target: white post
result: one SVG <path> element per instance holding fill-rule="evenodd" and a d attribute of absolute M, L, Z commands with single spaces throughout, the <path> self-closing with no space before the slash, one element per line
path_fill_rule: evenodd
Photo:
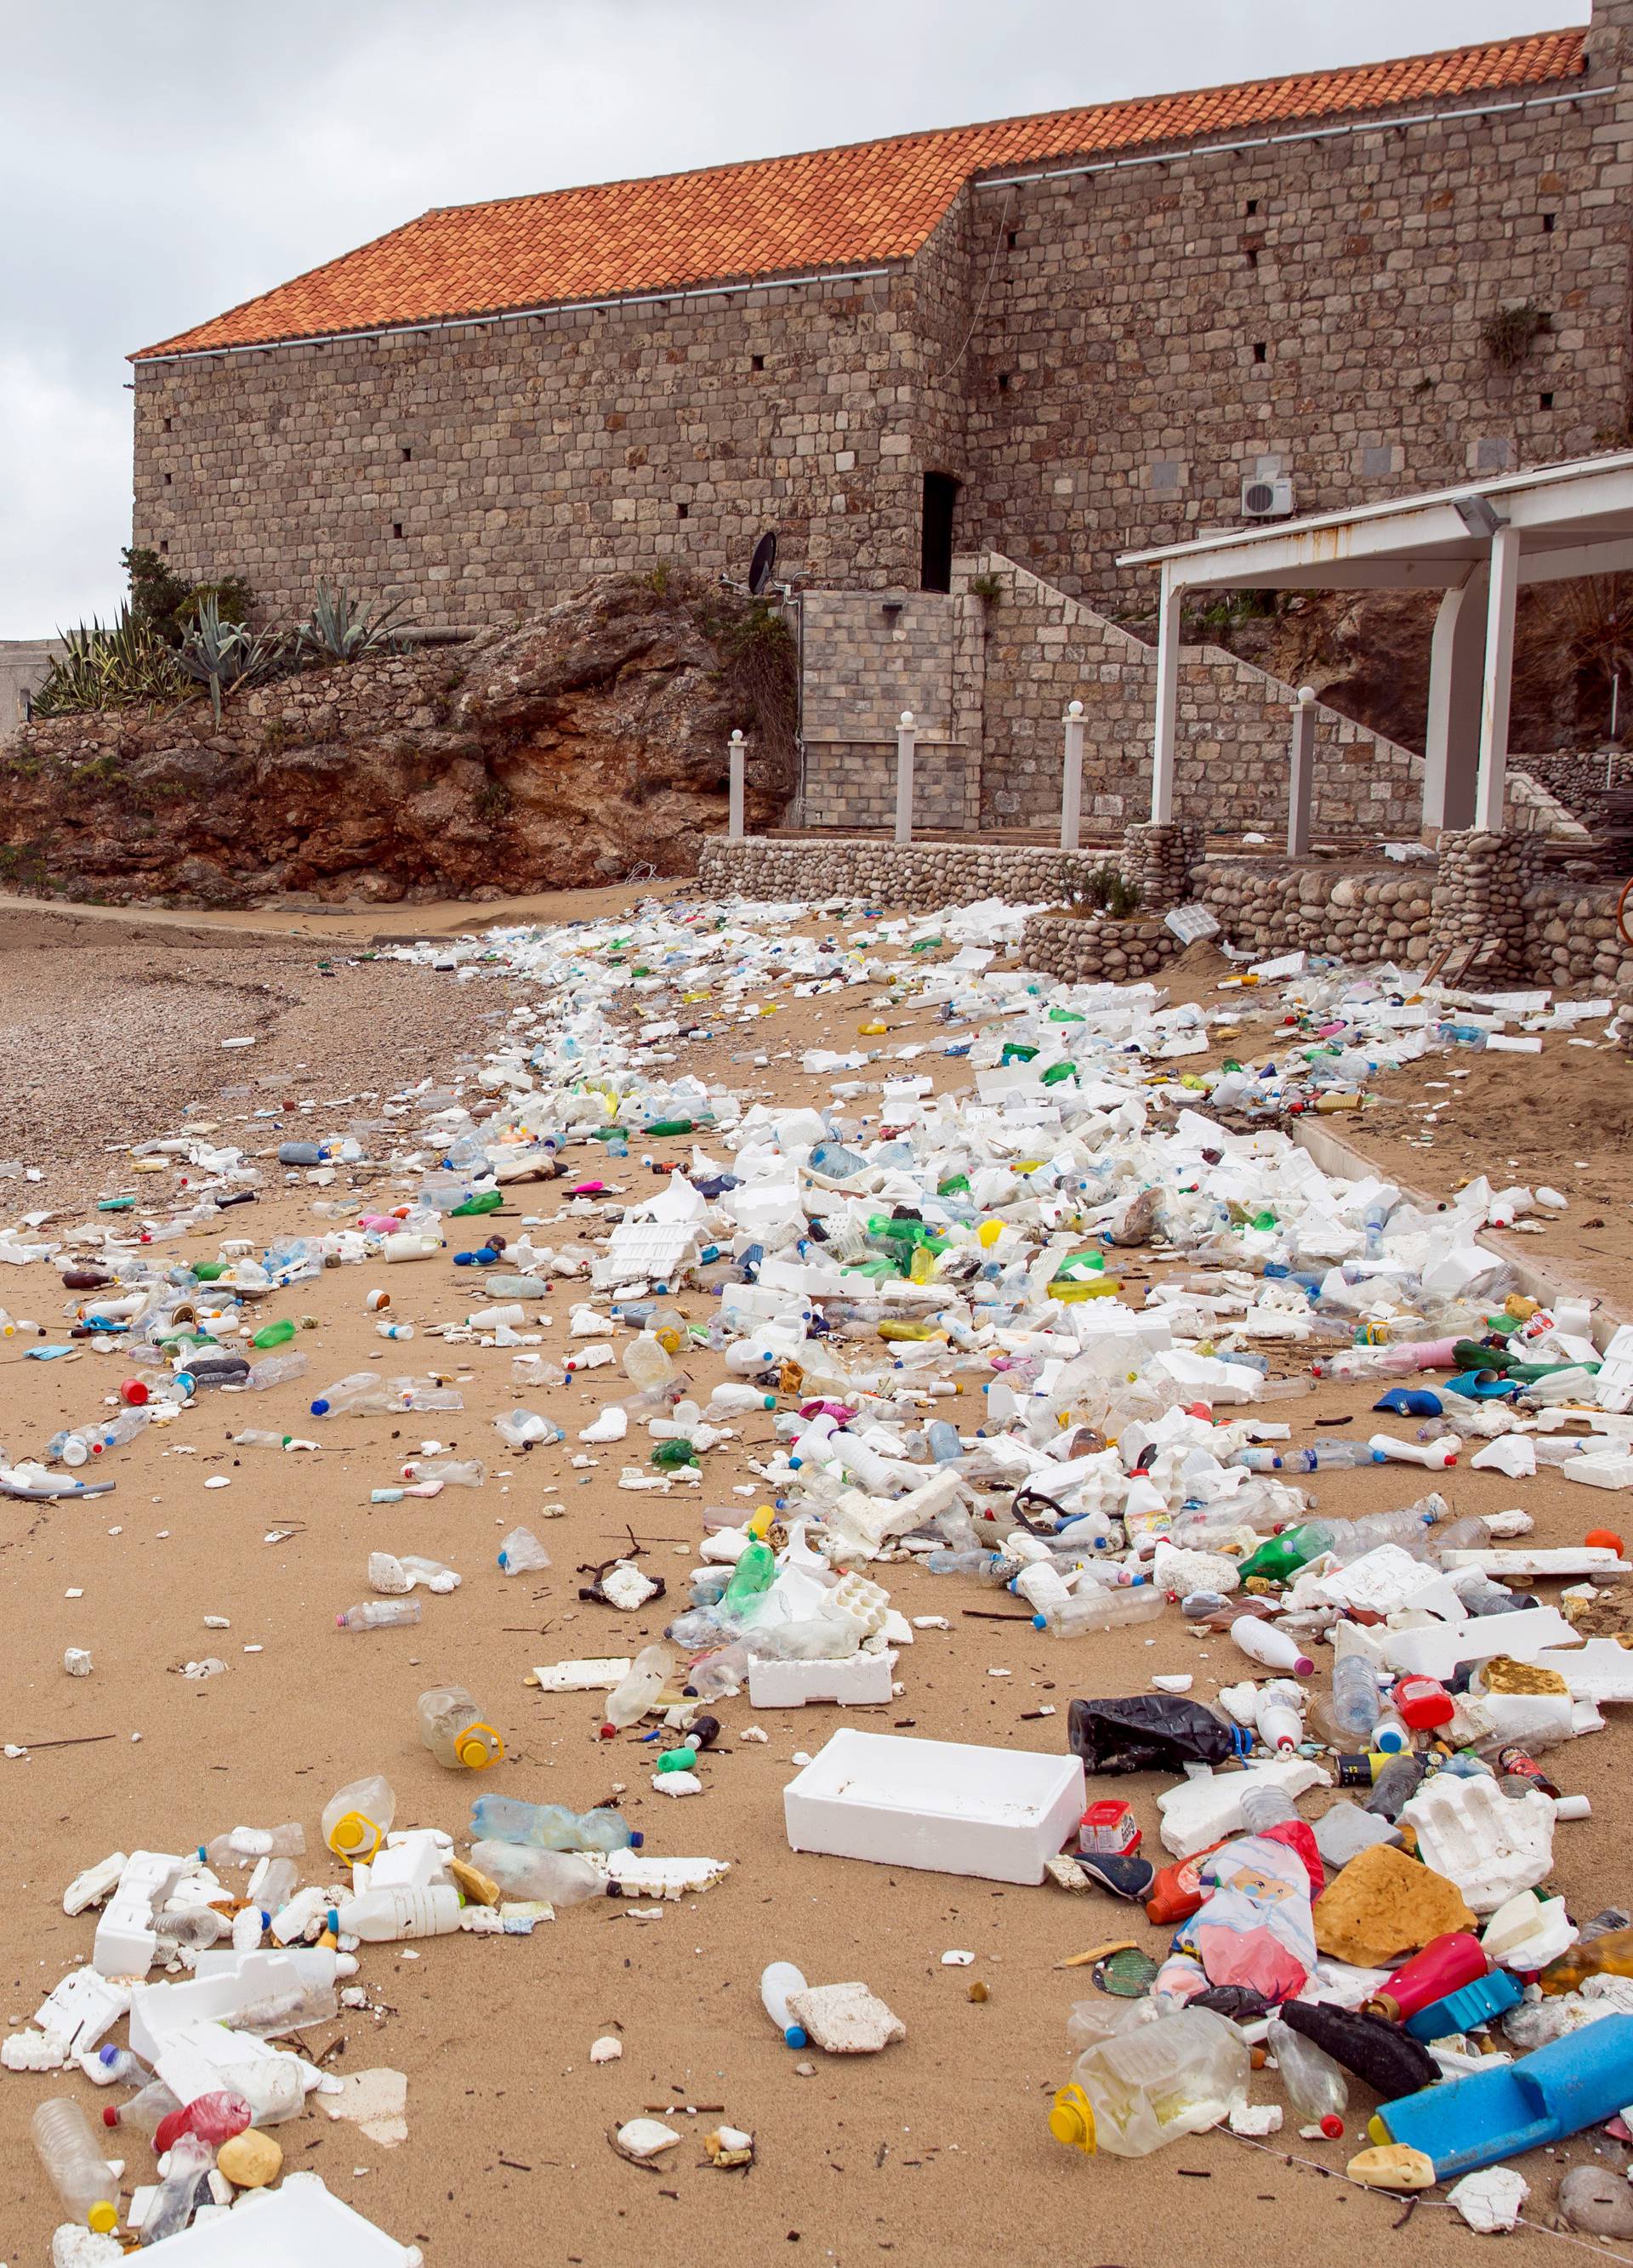
<path fill-rule="evenodd" d="M 1472 822 L 1479 740 L 1488 592 L 1487 567 L 1482 561 L 1460 585 L 1447 588 L 1437 611 L 1431 647 L 1425 756 L 1422 825 L 1424 832 L 1466 828 Z"/>
<path fill-rule="evenodd" d="M 740 843 L 744 837 L 745 744 L 742 729 L 734 728 L 729 739 L 728 840 Z"/>
<path fill-rule="evenodd" d="M 1080 845 L 1083 732 L 1083 703 L 1074 698 L 1065 711 L 1060 845 L 1062 851 L 1075 851 Z"/>
<path fill-rule="evenodd" d="M 1520 551 L 1519 529 L 1505 523 L 1492 537 L 1480 748 L 1474 825 L 1482 831 L 1502 832 L 1504 823 L 1516 606 Z"/>
<path fill-rule="evenodd" d="M 1307 857 L 1310 848 L 1316 718 L 1314 688 L 1306 686 L 1300 688 L 1292 708 L 1292 728 L 1290 740 L 1289 797 L 1287 831 L 1287 854 L 1290 857 Z"/>
<path fill-rule="evenodd" d="M 915 726 L 913 712 L 904 710 L 899 719 L 897 738 L 897 759 L 895 842 L 900 846 L 912 842 Z"/>
<path fill-rule="evenodd" d="M 1168 569 L 1164 568 L 1162 581 L 1157 647 L 1155 721 L 1154 725 L 1151 822 L 1165 824 L 1172 821 L 1175 763 L 1175 742 L 1180 615 L 1179 595 L 1172 587 Z"/>

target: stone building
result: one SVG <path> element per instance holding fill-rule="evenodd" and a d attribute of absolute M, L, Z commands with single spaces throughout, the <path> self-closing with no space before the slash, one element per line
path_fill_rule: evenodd
<path fill-rule="evenodd" d="M 1394 62 L 1030 116 L 679 174 L 437 210 L 135 357 L 135 537 L 196 575 L 246 574 L 271 610 L 301 604 L 320 573 L 411 602 L 428 624 L 469 626 L 519 614 L 590 572 L 675 561 L 737 576 L 766 527 L 814 622 L 821 595 L 947 592 L 957 557 L 994 560 L 1042 588 L 1053 640 L 1105 659 L 1097 619 L 1060 611 L 1131 599 L 1117 554 L 1236 524 L 1254 510 L 1303 514 L 1615 446 L 1627 433 L 1633 306 L 1627 196 L 1633 176 L 1633 0 L 1593 0 L 1592 25 Z M 972 623 L 908 618 L 944 679 L 948 822 L 1028 818 L 1033 796 L 993 787 L 1004 745 L 970 751 Z M 1029 659 L 1011 651 L 986 709 L 1005 715 Z M 1401 799 L 1392 786 L 1344 806 L 1386 824 Z M 824 777 L 846 810 L 841 752 Z M 897 619 L 863 637 L 900 647 Z"/>

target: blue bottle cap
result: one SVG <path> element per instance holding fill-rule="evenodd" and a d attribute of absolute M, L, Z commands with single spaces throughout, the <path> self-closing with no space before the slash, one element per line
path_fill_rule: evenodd
<path fill-rule="evenodd" d="M 802 2049 L 809 2044 L 808 2035 L 803 2027 L 797 2024 L 792 2024 L 785 2029 L 784 2036 L 786 2045 L 792 2049 Z"/>
<path fill-rule="evenodd" d="M 637 1850 L 640 1849 L 644 1845 L 645 1838 L 644 1832 L 639 1830 L 632 1830 L 629 1847 Z"/>
<path fill-rule="evenodd" d="M 329 1414 L 330 1405 L 327 1399 L 320 1397 L 310 1404 L 310 1414 L 315 1417 L 321 1417 Z"/>

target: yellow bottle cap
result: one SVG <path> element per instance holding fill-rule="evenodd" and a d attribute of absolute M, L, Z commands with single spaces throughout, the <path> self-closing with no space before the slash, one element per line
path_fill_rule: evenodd
<path fill-rule="evenodd" d="M 1055 2139 L 1066 2146 L 1076 2147 L 1087 2154 L 1096 2154 L 1097 2147 L 1095 2115 L 1091 2103 L 1081 2086 L 1071 2082 L 1057 2091 L 1049 2117 L 1049 2130 Z"/>
<path fill-rule="evenodd" d="M 455 1749 L 461 1765 L 474 1771 L 485 1769 L 502 1759 L 505 1752 L 502 1738 L 491 1726 L 477 1721 L 462 1727 L 456 1739 Z"/>
<path fill-rule="evenodd" d="M 329 1837 L 329 1846 L 336 1855 L 353 1862 L 372 1860 L 384 1838 L 384 1830 L 365 1814 L 349 1810 L 336 1820 Z"/>
<path fill-rule="evenodd" d="M 93 2232 L 103 2235 L 111 2235 L 117 2227 L 118 2216 L 116 2207 L 110 2202 L 104 2200 L 92 2204 L 86 2214 L 87 2225 Z"/>
<path fill-rule="evenodd" d="M 1381 2115 L 1375 2113 L 1369 2119 L 1367 2130 L 1370 2140 L 1377 2145 L 1386 2146 L 1393 2142 L 1393 2139 Z"/>

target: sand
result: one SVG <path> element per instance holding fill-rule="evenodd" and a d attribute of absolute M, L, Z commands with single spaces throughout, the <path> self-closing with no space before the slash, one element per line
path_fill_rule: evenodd
<path fill-rule="evenodd" d="M 950 1619 L 902 1655 L 903 1698 L 889 1711 L 765 1712 L 730 1701 L 701 1797 L 676 1805 L 651 1792 L 649 1748 L 598 1740 L 594 1697 L 539 1696 L 522 1683 L 530 1666 L 572 1654 L 634 1651 L 662 1622 L 579 1602 L 581 1572 L 638 1539 L 648 1569 L 683 1578 L 705 1506 L 750 1504 L 742 1454 L 714 1452 L 702 1487 L 661 1497 L 618 1491 L 619 1448 L 580 1476 L 560 1448 L 506 1454 L 490 1420 L 521 1398 L 577 1431 L 618 1385 L 515 1395 L 506 1353 L 466 1349 L 465 1411 L 448 1418 L 306 1420 L 307 1386 L 214 1398 L 109 1462 L 117 1493 L 77 1506 L 0 1506 L 5 1627 L 0 1740 L 32 1743 L 113 1736 L 0 1763 L 11 1864 L 0 1921 L 0 2013 L 11 2030 L 91 1945 L 92 1924 L 59 1908 L 70 1876 L 115 1848 L 182 1849 L 235 1823 L 315 1818 L 333 1788 L 366 1769 L 385 1770 L 399 1792 L 398 1822 L 460 1828 L 480 1787 L 585 1806 L 616 1793 L 656 1849 L 729 1859 L 725 1883 L 643 1924 L 614 1905 L 574 1909 L 528 1940 L 454 1939 L 365 1950 L 362 1978 L 390 2012 L 314 2029 L 312 2051 L 343 2035 L 333 2068 L 407 2073 L 409 2141 L 390 2151 L 315 2117 L 279 2131 L 292 2166 L 306 2166 L 431 2262 L 765 2262 L 795 2246 L 831 2261 L 1071 2258 L 1127 2268 L 1184 2257 L 1259 2264 L 1278 2240 L 1308 2262 L 1341 2262 L 1358 2242 L 1473 2257 L 1477 2241 L 1435 2200 L 1395 2236 L 1401 2205 L 1333 2181 L 1349 2145 L 1263 2149 L 1216 2134 L 1134 2163 L 1064 2152 L 1046 2132 L 1049 2095 L 1068 2073 L 1064 2018 L 1090 1980 L 1055 1963 L 1108 1938 L 1163 1948 L 1137 1907 L 790 1853 L 780 1800 L 796 1752 L 814 1753 L 840 1722 L 1058 1753 L 1072 1695 L 1143 1690 L 1155 1671 L 1193 1671 L 1201 1698 L 1247 1671 L 1225 1639 L 1193 1639 L 1179 1619 L 1075 1644 L 965 1613 L 1004 1609 L 989 1592 L 905 1568 L 885 1571 L 899 1607 Z M 370 967 L 320 979 L 307 962 L 277 968 L 293 1004 L 274 1005 L 249 1066 L 205 1042 L 169 1069 L 175 1096 L 228 1115 L 259 1105 L 220 1089 L 276 1072 L 277 1099 L 344 1094 L 448 1050 L 479 1047 L 512 987 Z M 1633 1744 L 1621 1721 L 1554 1758 L 1562 1785 L 1593 1798 L 1594 1817 L 1559 1830 L 1557 1878 L 1579 1918 L 1630 1893 L 1624 1784 Z M 792 2055 L 758 2008 L 759 1969 L 783 1956 L 816 1982 L 863 1978 L 906 2023 L 907 2041 L 871 2059 Z M 688 1058 L 751 1093 L 805 1099 L 799 1044 L 849 1036 L 872 1012 L 856 993 L 785 1005 L 745 1039 L 740 1027 Z M 302 1338 L 314 1386 L 379 1358 L 388 1371 L 447 1365 L 434 1339 L 383 1346 L 362 1307 L 374 1274 L 347 1267 L 270 1308 L 315 1319 Z M 0 2076 L 0 2241 L 14 2266 L 45 2259 L 55 2206 L 25 2135 L 35 2103 L 63 2090 L 95 2107 L 87 2083 Z M 18 1452 L 96 1411 L 119 1372 L 108 1357 L 39 1366 L 1 1342 L 0 1439 Z M 414 1629 L 354 1638 L 334 1630 L 373 1548 L 431 1552 L 465 1577 Z M 441 1680 L 467 1683 L 506 1736 L 508 1760 L 484 1781 L 444 1773 L 415 1742 L 414 1697 Z M 1523 1484 L 1460 1469 L 1445 1478 L 1457 1513 L 1529 1507 L 1541 1543 L 1572 1542 L 1619 1506 L 1550 1476 Z M 432 1431 L 490 1466 L 484 1489 L 372 1508 L 367 1497 Z M 605 2131 L 652 2106 L 716 2105 L 653 2172 L 614 2157 Z M 422 1325 L 464 1312 L 467 1284 L 439 1261 L 385 1270 L 399 1313 Z M 1349 1513 L 1408 1502 L 1430 1476 L 1370 1469 L 1322 1479 L 1321 1510 Z M 1565 1109 L 1625 1067 L 1549 1041 L 1537 1078 Z M 499 1536 L 519 1519 L 536 1525 L 555 1562 L 543 1576 L 506 1580 L 492 1565 Z M 315 1227 L 306 1188 L 223 1217 L 225 1234 Z M 746 2176 L 708 2169 L 700 2136 L 721 2119 L 757 2132 L 759 2161 Z M 0 1305 L 55 1322 L 63 1295 L 50 1271 L 4 1270 Z M 319 1455 L 233 1450 L 225 1436 L 246 1424 L 320 1432 Z M 1585 1189 L 1528 1258 L 1590 1259 Z M 1298 1432 L 1319 1413 L 1366 1425 L 1369 1392 L 1337 1387 L 1292 1408 Z M 42 1201 L 90 1200 L 121 1177 L 86 1152 Z M 1582 2146 L 1524 2161 L 1538 2220 Z M 403 1020 L 376 1055 L 357 1012 L 391 998 Z M 37 1108 L 62 1115 L 85 1073 L 64 1059 Z M 1158 1779 L 1117 1782 L 1154 1840 Z M 890 1008 L 891 1043 L 941 1036 L 924 1015 Z M 1507 2257 L 1552 2258 L 1560 2242 L 1539 2228 L 1510 2238 Z M 1449 1189 L 1453 1158 L 1402 1149 L 1422 1179 Z M 556 1187 L 519 1190 L 506 1210 L 557 1213 Z M 176 1668 L 213 1652 L 227 1674 L 194 1685 Z M 95 1674 L 70 1680 L 59 1666 L 65 1646 L 89 1646 Z M 7 1015 L 33 1014 L 32 977 L 8 987 Z M 592 2068 L 590 2041 L 614 2031 L 623 2059 Z M 565 1349 L 566 1293 L 553 1301 L 549 1351 Z M 967 1067 L 929 1056 L 938 1087 L 964 1083 Z M 634 1194 L 651 1186 L 636 1152 L 617 1177 Z M 129 1056 L 103 1064 L 100 1085 L 117 1094 Z M 120 1135 L 164 1130 L 132 1108 Z M 973 1968 L 942 1968 L 949 1948 L 973 1951 Z"/>

